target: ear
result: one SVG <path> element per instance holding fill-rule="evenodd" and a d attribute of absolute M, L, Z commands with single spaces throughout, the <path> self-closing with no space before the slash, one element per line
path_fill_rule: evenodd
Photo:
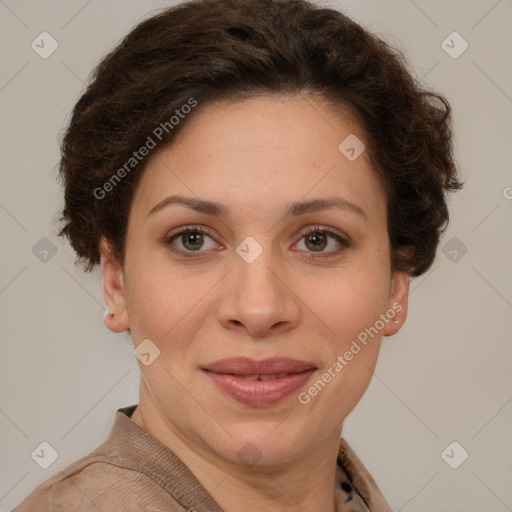
<path fill-rule="evenodd" d="M 383 332 L 383 336 L 391 336 L 397 333 L 405 322 L 407 316 L 408 306 L 408 297 L 410 281 L 410 273 L 402 271 L 394 271 L 392 276 L 388 304 L 388 311 L 396 314 L 384 327 Z M 414 250 L 414 246 L 407 246 L 400 249 L 401 254 L 406 260 L 412 257 Z"/>
<path fill-rule="evenodd" d="M 409 290 L 410 276 L 407 272 L 395 271 L 392 277 L 391 288 L 388 303 L 388 311 L 395 313 L 391 320 L 385 324 L 383 331 L 383 336 L 390 336 L 397 333 L 405 322 L 407 316 L 408 304 L 408 294 Z"/>
<path fill-rule="evenodd" d="M 101 265 L 103 281 L 103 290 L 104 298 L 108 313 L 104 314 L 104 322 L 107 328 L 112 331 L 118 333 L 129 330 L 129 321 L 126 307 L 123 272 L 122 266 L 114 257 L 110 245 L 103 236 L 100 242 Z"/>

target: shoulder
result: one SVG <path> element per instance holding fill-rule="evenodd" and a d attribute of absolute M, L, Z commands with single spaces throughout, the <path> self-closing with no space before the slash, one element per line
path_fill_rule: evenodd
<path fill-rule="evenodd" d="M 110 512 L 136 512 L 148 509 L 148 504 L 162 504 L 163 508 L 151 508 L 151 510 L 182 510 L 172 507 L 175 503 L 164 490 L 145 474 L 125 461 L 103 455 L 89 454 L 68 466 L 63 470 L 49 478 L 32 491 L 12 512 L 68 512 L 72 510 L 79 510 L 83 512 L 106 510 Z"/>
<path fill-rule="evenodd" d="M 339 445 L 338 462 L 349 476 L 349 477 L 357 491 L 364 500 L 371 512 L 393 512 L 383 495 L 377 484 L 365 466 L 345 439 L 341 436 Z"/>

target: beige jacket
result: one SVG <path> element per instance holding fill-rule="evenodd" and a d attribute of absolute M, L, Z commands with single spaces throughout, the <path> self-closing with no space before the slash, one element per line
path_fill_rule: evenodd
<path fill-rule="evenodd" d="M 107 440 L 91 452 L 48 479 L 31 492 L 12 512 L 140 512 L 144 511 L 159 512 L 224 512 L 185 464 L 168 448 L 162 444 L 148 432 L 133 422 L 130 417 L 135 409 L 135 405 L 118 410 L 113 426 Z M 338 512 L 392 512 L 371 476 L 345 440 L 341 437 L 338 457 L 337 480 L 339 485 L 335 490 L 335 499 Z"/>

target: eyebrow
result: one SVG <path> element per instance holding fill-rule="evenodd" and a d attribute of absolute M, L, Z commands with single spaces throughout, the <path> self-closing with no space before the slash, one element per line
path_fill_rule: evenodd
<path fill-rule="evenodd" d="M 336 208 L 354 213 L 368 220 L 366 212 L 361 207 L 346 199 L 338 197 L 332 197 L 330 198 L 320 198 L 295 202 L 289 205 L 282 218 L 301 215 L 331 208 Z M 218 203 L 206 200 L 181 195 L 177 194 L 166 198 L 153 207 L 148 213 L 148 217 L 174 204 L 182 205 L 201 213 L 217 216 L 227 216 L 229 212 L 225 207 Z"/>

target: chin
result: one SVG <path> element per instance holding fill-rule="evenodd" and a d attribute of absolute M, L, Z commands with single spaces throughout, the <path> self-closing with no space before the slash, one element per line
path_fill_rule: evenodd
<path fill-rule="evenodd" d="M 274 466 L 294 460 L 303 452 L 308 450 L 307 440 L 314 439 L 314 435 L 304 429 L 303 433 L 297 425 L 292 425 L 285 415 L 280 422 L 247 422 L 231 426 L 224 425 L 230 435 L 223 436 L 221 440 L 217 439 L 209 444 L 221 457 L 233 464 L 254 467 L 256 464 L 260 466 Z"/>

